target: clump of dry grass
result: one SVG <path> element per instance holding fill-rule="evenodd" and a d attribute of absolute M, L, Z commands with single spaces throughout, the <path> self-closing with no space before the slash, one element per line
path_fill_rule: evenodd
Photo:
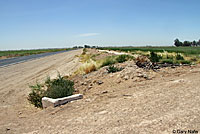
<path fill-rule="evenodd" d="M 96 71 L 98 67 L 97 63 L 95 62 L 97 61 L 94 61 L 91 59 L 81 65 L 81 67 L 74 73 L 79 74 L 87 74 L 93 71 Z"/>

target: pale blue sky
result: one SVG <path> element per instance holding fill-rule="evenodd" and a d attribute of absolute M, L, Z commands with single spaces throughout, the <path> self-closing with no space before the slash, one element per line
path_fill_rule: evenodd
<path fill-rule="evenodd" d="M 139 45 L 173 45 L 173 39 L 178 38 L 181 40 L 196 40 L 200 39 L 200 7 L 199 9 L 200 1 L 198 0 L 0 0 L 0 50 L 7 49 L 18 49 L 41 48 L 46 48 L 69 47 L 76 45 L 80 45 L 87 44 L 103 46 L 128 45 L 138 46 Z"/>

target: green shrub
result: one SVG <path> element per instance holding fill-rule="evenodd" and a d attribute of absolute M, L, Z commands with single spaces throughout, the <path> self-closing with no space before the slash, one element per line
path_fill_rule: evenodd
<path fill-rule="evenodd" d="M 177 53 L 176 56 L 176 60 L 184 60 L 184 57 L 181 55 Z"/>
<path fill-rule="evenodd" d="M 154 52 L 152 51 L 150 54 L 150 58 L 151 62 L 155 63 L 153 62 L 159 62 L 160 59 L 162 59 L 162 57 L 158 55 Z"/>
<path fill-rule="evenodd" d="M 51 78 L 49 76 L 43 85 L 37 83 L 35 86 L 30 86 L 30 87 L 32 90 L 33 91 L 29 94 L 28 99 L 31 103 L 37 107 L 43 108 L 42 107 L 42 97 L 47 97 L 55 99 L 57 98 L 66 97 L 72 95 L 74 91 L 74 85 L 73 81 L 72 81 L 65 79 L 59 75 L 58 74 L 58 78 L 53 80 L 49 79 Z"/>
<path fill-rule="evenodd" d="M 103 62 L 101 66 L 102 67 L 114 64 L 116 63 L 116 59 L 115 56 L 110 56 L 106 58 Z"/>
<path fill-rule="evenodd" d="M 166 58 L 168 59 L 172 59 L 173 61 L 174 57 L 173 56 L 167 55 Z"/>
<path fill-rule="evenodd" d="M 114 73 L 122 70 L 122 68 L 120 68 L 116 67 L 112 65 L 107 68 L 108 73 Z"/>
<path fill-rule="evenodd" d="M 118 63 L 122 63 L 130 59 L 133 59 L 133 56 L 127 55 L 119 55 L 116 59 L 116 60 Z"/>
<path fill-rule="evenodd" d="M 52 80 L 51 79 L 49 83 L 48 81 L 47 88 L 48 86 L 46 93 L 47 97 L 54 98 L 52 99 L 60 98 L 72 95 L 74 91 L 74 84 L 73 82 L 69 80 L 65 80 L 64 78 L 59 75 L 58 79 Z"/>
<path fill-rule="evenodd" d="M 185 60 L 179 60 L 178 63 L 185 64 L 191 64 L 191 61 Z"/>
<path fill-rule="evenodd" d="M 34 106 L 39 107 L 41 108 L 42 106 L 42 97 L 46 96 L 45 95 L 45 90 L 41 88 L 43 87 L 41 84 L 37 83 L 37 84 L 33 86 L 29 86 L 32 90 L 32 92 L 28 95 L 28 99 Z"/>
<path fill-rule="evenodd" d="M 83 55 L 85 55 L 87 51 L 86 48 L 84 48 L 82 54 Z"/>

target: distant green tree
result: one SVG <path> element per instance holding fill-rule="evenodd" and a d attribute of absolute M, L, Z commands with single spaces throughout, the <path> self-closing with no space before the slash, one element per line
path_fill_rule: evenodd
<path fill-rule="evenodd" d="M 189 41 L 184 41 L 183 44 L 183 46 L 191 46 L 193 44 Z"/>
<path fill-rule="evenodd" d="M 88 45 L 84 45 L 84 48 L 92 48 Z"/>
<path fill-rule="evenodd" d="M 200 46 L 200 38 L 198 42 L 197 41 L 197 46 Z"/>
<path fill-rule="evenodd" d="M 192 46 L 197 46 L 197 42 L 195 40 L 192 42 Z"/>
<path fill-rule="evenodd" d="M 178 40 L 180 39 L 175 39 L 174 42 L 174 44 L 176 47 L 183 46 L 183 43 Z"/>

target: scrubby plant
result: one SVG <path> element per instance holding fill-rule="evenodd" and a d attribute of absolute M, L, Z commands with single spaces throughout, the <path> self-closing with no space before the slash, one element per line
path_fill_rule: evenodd
<path fill-rule="evenodd" d="M 89 73 L 97 70 L 96 66 L 93 64 L 91 64 L 87 66 L 84 70 L 85 74 L 88 74 Z"/>
<path fill-rule="evenodd" d="M 73 82 L 69 80 L 65 79 L 59 75 L 57 79 L 51 80 L 47 83 L 45 84 L 47 85 L 46 96 L 54 99 L 59 98 L 60 98 L 72 95 L 74 91 L 74 82 Z"/>
<path fill-rule="evenodd" d="M 186 64 L 190 65 L 191 63 L 191 61 L 185 60 L 179 60 L 178 63 L 185 64 Z"/>
<path fill-rule="evenodd" d="M 159 62 L 160 59 L 162 59 L 162 57 L 158 55 L 154 52 L 152 51 L 150 54 L 150 58 L 151 62 L 155 63 L 153 62 Z"/>
<path fill-rule="evenodd" d="M 117 61 L 116 62 L 116 57 L 114 56 L 110 56 L 106 58 L 105 58 L 102 63 L 101 67 L 102 67 L 115 64 Z"/>
<path fill-rule="evenodd" d="M 82 54 L 83 55 L 85 55 L 87 51 L 86 48 L 84 48 Z"/>
<path fill-rule="evenodd" d="M 119 55 L 116 59 L 116 60 L 118 63 L 122 63 L 130 59 L 133 59 L 133 56 L 127 55 L 123 54 L 125 55 Z"/>
<path fill-rule="evenodd" d="M 41 108 L 42 106 L 42 97 L 44 97 L 46 92 L 43 88 L 43 86 L 41 84 L 37 83 L 36 85 L 30 86 L 29 86 L 32 90 L 32 92 L 28 95 L 28 99 L 34 106 L 39 107 Z"/>
<path fill-rule="evenodd" d="M 119 68 L 112 65 L 107 68 L 108 73 L 114 73 L 122 70 L 124 68 Z"/>
<path fill-rule="evenodd" d="M 56 79 L 51 80 L 50 77 L 48 77 L 44 84 L 37 84 L 33 86 L 31 86 L 29 87 L 33 90 L 32 91 L 28 96 L 28 99 L 33 105 L 37 107 L 42 108 L 42 97 L 57 98 L 66 97 L 72 95 L 74 91 L 74 85 L 73 81 L 68 80 L 63 77 L 60 76 L 62 75 L 58 75 L 58 78 Z"/>
<path fill-rule="evenodd" d="M 176 56 L 176 60 L 184 60 L 184 58 L 181 54 L 177 53 Z"/>

